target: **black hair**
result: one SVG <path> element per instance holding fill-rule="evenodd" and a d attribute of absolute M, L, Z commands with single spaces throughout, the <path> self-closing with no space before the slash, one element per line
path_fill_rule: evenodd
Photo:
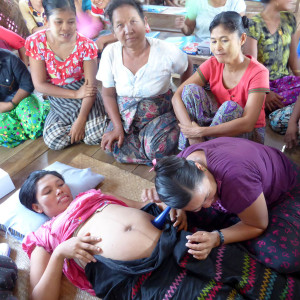
<path fill-rule="evenodd" d="M 128 5 L 131 6 L 136 9 L 139 15 L 144 22 L 144 15 L 142 7 L 140 3 L 134 0 L 113 0 L 111 1 L 110 1 L 106 9 L 105 10 L 105 14 L 108 16 L 111 23 L 112 25 L 113 23 L 113 18 L 112 20 L 114 10 L 122 6 Z"/>
<path fill-rule="evenodd" d="M 260 0 L 261 3 L 267 4 L 271 2 L 271 0 Z"/>
<path fill-rule="evenodd" d="M 199 170 L 194 161 L 188 160 L 172 155 L 174 156 L 165 157 L 158 161 L 154 168 L 156 172 L 155 184 L 156 190 L 161 201 L 162 201 L 172 208 L 176 208 L 180 209 L 188 205 L 192 198 L 195 189 L 202 181 L 204 177 L 203 171 Z"/>
<path fill-rule="evenodd" d="M 245 29 L 247 29 L 249 25 L 249 19 L 245 16 L 241 17 L 237 12 L 233 11 L 227 11 L 219 14 L 215 16 L 209 27 L 210 34 L 214 28 L 220 25 L 221 25 L 227 30 L 232 33 L 234 32 L 238 32 L 239 38 L 245 31 Z"/>
<path fill-rule="evenodd" d="M 59 178 L 65 182 L 63 176 L 59 173 L 55 171 L 42 170 L 38 170 L 31 173 L 27 178 L 22 186 L 20 190 L 19 197 L 21 204 L 25 206 L 27 208 L 33 211 L 32 204 L 34 204 L 38 203 L 36 196 L 36 185 L 38 181 L 42 178 L 47 175 L 51 175 L 55 176 Z"/>
<path fill-rule="evenodd" d="M 55 10 L 72 10 L 76 16 L 76 10 L 75 5 L 73 0 L 44 0 L 42 1 L 43 5 L 45 14 L 48 20 Z"/>

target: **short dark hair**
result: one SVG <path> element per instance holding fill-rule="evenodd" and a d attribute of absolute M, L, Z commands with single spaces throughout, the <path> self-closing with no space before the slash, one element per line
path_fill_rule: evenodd
<path fill-rule="evenodd" d="M 42 1 L 43 5 L 45 14 L 48 20 L 55 10 L 72 10 L 76 16 L 76 10 L 75 5 L 73 0 L 44 0 Z"/>
<path fill-rule="evenodd" d="M 106 9 L 105 10 L 105 14 L 108 16 L 111 23 L 112 25 L 113 23 L 113 22 L 112 18 L 114 10 L 122 6 L 128 5 L 131 6 L 136 9 L 142 20 L 144 21 L 144 15 L 142 7 L 140 3 L 134 0 L 114 0 L 110 1 Z"/>
<path fill-rule="evenodd" d="M 39 180 L 47 175 L 51 175 L 55 176 L 59 178 L 65 182 L 63 176 L 59 173 L 55 171 L 42 170 L 38 170 L 31 173 L 27 178 L 22 186 L 20 190 L 19 197 L 21 204 L 25 206 L 27 208 L 33 211 L 32 204 L 34 204 L 38 203 L 36 196 L 36 185 Z"/>
<path fill-rule="evenodd" d="M 227 11 L 219 14 L 215 16 L 209 27 L 210 34 L 214 28 L 220 25 L 221 25 L 231 33 L 236 32 L 237 32 L 240 38 L 243 33 L 244 33 L 246 28 L 248 28 L 249 24 L 249 19 L 245 16 L 241 17 L 237 12 L 233 11 Z"/>
<path fill-rule="evenodd" d="M 180 209 L 188 205 L 191 200 L 197 185 L 201 183 L 204 177 L 203 171 L 199 170 L 194 161 L 188 160 L 172 155 L 174 156 L 165 157 L 158 161 L 154 168 L 156 172 L 155 183 L 156 190 L 161 201 L 162 201 L 171 207 Z"/>

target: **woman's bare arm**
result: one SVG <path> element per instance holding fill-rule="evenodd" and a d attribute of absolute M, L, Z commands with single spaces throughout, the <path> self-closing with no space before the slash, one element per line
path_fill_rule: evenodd
<path fill-rule="evenodd" d="M 250 55 L 256 59 L 257 59 L 257 40 L 254 39 L 254 38 L 247 36 L 247 38 L 245 44 L 243 46 L 242 50 L 244 55 Z"/>
<path fill-rule="evenodd" d="M 90 85 L 96 88 L 97 84 L 96 80 L 97 66 L 97 61 L 95 57 L 94 59 L 90 60 L 85 60 L 83 64 L 85 80 L 86 85 Z M 82 103 L 78 118 L 83 118 L 87 119 L 89 113 L 95 101 L 96 97 L 96 95 L 91 96 L 83 97 L 82 102 Z"/>
<path fill-rule="evenodd" d="M 192 76 L 193 72 L 193 66 L 192 62 L 188 56 L 188 66 L 186 70 L 180 77 L 180 83 L 182 83 L 186 81 L 186 80 Z"/>
<path fill-rule="evenodd" d="M 218 125 L 206 127 L 201 127 L 195 123 L 192 123 L 192 126 L 190 125 L 179 124 L 181 130 L 186 137 L 190 139 L 207 137 L 236 136 L 253 131 L 254 128 L 260 114 L 263 104 L 266 93 L 260 92 L 249 94 L 246 106 L 245 106 L 243 115 L 239 118 Z"/>
<path fill-rule="evenodd" d="M 11 102 L 0 102 L 0 113 L 2 113 L 10 111 L 14 109 L 16 104 L 17 106 L 22 100 L 30 95 L 28 92 L 20 88 L 16 93 L 13 98 Z"/>
<path fill-rule="evenodd" d="M 105 109 L 109 116 L 113 124 L 113 131 L 107 132 L 103 135 L 101 143 L 101 149 L 106 150 L 112 151 L 113 142 L 117 141 L 119 149 L 122 145 L 124 140 L 124 131 L 118 106 L 117 102 L 117 98 L 116 89 L 113 87 L 107 88 L 103 87 L 102 90 L 103 104 L 104 102 Z"/>
<path fill-rule="evenodd" d="M 36 247 L 33 251 L 31 257 L 30 277 L 31 297 L 34 300 L 36 299 L 41 300 L 54 300 L 59 299 L 60 287 L 61 283 L 62 271 L 64 259 L 63 259 L 56 255 L 50 255 L 44 248 L 40 247 Z"/>
<path fill-rule="evenodd" d="M 261 235 L 266 229 L 268 225 L 268 211 L 265 199 L 263 193 L 261 193 L 254 203 L 253 203 L 241 213 L 238 215 L 241 221 L 234 225 L 227 228 L 220 229 L 224 236 L 224 243 L 227 244 L 231 243 L 244 241 L 252 239 L 257 237 Z M 189 248 L 188 252 L 198 259 L 205 259 L 209 254 L 213 248 L 220 245 L 220 237 L 217 231 L 209 232 L 203 231 L 199 231 L 187 237 L 188 241 L 187 246 Z"/>
<path fill-rule="evenodd" d="M 32 79 L 35 89 L 41 93 L 57 97 L 74 99 L 75 98 L 81 99 L 89 95 L 96 95 L 97 90 L 94 86 L 90 85 L 83 87 L 76 91 L 76 90 L 65 89 L 52 84 L 48 82 L 47 77 L 47 73 L 45 61 L 41 60 L 36 60 L 30 57 L 29 58 Z"/>
<path fill-rule="evenodd" d="M 181 29 L 182 33 L 187 36 L 193 34 L 194 30 L 196 26 L 196 20 L 191 20 L 187 18 L 186 17 L 184 24 L 184 25 Z"/>
<path fill-rule="evenodd" d="M 295 76 L 300 76 L 300 60 L 298 57 L 297 51 L 297 47 L 299 42 L 299 36 L 296 34 L 295 33 L 292 37 L 291 43 L 290 46 L 290 54 L 288 63 L 292 71 Z"/>
<path fill-rule="evenodd" d="M 261 193 L 255 202 L 238 215 L 241 221 L 238 223 L 222 230 L 226 244 L 231 243 L 252 239 L 260 235 L 264 232 L 268 225 L 269 220 L 268 217 L 268 211 L 264 195 L 265 194 Z"/>
<path fill-rule="evenodd" d="M 198 73 L 196 71 L 194 74 L 179 86 L 174 95 L 172 99 L 172 103 L 174 110 L 174 111 L 179 122 L 180 123 L 186 125 L 191 125 L 191 121 L 185 106 L 181 98 L 183 89 L 185 85 L 194 84 L 196 84 L 200 86 L 204 86 L 205 83 L 202 81 Z"/>
<path fill-rule="evenodd" d="M 71 136 L 71 144 L 79 141 L 83 139 L 85 135 L 85 127 L 88 117 L 96 98 L 96 94 L 92 95 L 83 97 L 81 107 L 77 118 L 72 125 L 69 135 Z M 96 81 L 97 63 L 96 58 L 91 60 L 85 60 L 83 64 L 85 78 L 85 82 L 83 88 L 91 86 L 96 88 L 97 93 Z"/>
<path fill-rule="evenodd" d="M 31 295 L 32 300 L 58 300 L 59 298 L 64 259 L 69 259 L 76 258 L 88 263 L 92 261 L 96 261 L 92 254 L 101 254 L 101 249 L 94 245 L 102 240 L 98 237 L 92 236 L 89 233 L 82 237 L 73 237 L 57 246 L 52 254 L 49 254 L 43 247 L 36 247 L 33 251 L 31 255 L 30 281 Z"/>

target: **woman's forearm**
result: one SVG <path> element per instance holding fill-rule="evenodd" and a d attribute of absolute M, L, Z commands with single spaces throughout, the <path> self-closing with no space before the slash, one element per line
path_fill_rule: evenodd
<path fill-rule="evenodd" d="M 81 108 L 79 113 L 78 118 L 82 118 L 86 121 L 91 110 L 96 99 L 96 96 L 92 97 L 89 97 L 83 98 Z"/>
<path fill-rule="evenodd" d="M 188 65 L 186 71 L 181 75 L 180 80 L 181 83 L 185 82 L 186 80 L 192 76 L 193 72 L 193 66 L 192 62 L 188 57 Z"/>
<path fill-rule="evenodd" d="M 184 25 L 181 29 L 181 30 L 183 34 L 189 36 L 187 35 L 191 35 L 194 31 L 196 25 L 196 21 L 195 20 L 191 20 L 187 18 L 185 21 Z"/>
<path fill-rule="evenodd" d="M 188 36 L 192 34 L 194 30 L 190 28 L 190 27 L 185 24 L 181 30 L 184 35 Z"/>
<path fill-rule="evenodd" d="M 232 137 L 242 135 L 240 134 L 248 133 L 254 130 L 254 126 L 253 122 L 249 122 L 243 117 L 234 120 L 223 123 L 218 125 L 205 127 L 200 127 L 199 132 L 199 138 L 208 137 L 217 137 L 228 136 Z"/>
<path fill-rule="evenodd" d="M 297 101 L 296 102 L 291 116 L 289 122 L 289 124 L 295 123 L 297 124 L 300 119 L 300 96 L 299 96 Z"/>
<path fill-rule="evenodd" d="M 296 35 L 298 34 L 294 34 L 291 39 L 290 50 L 290 54 L 288 63 L 290 68 L 295 76 L 300 76 L 300 60 L 297 53 L 297 48 L 299 41 L 299 37 Z"/>
<path fill-rule="evenodd" d="M 32 300 L 55 300 L 59 299 L 60 290 L 62 275 L 62 271 L 63 267 L 64 259 L 58 255 L 55 250 L 50 258 L 49 262 L 46 269 L 38 283 L 35 286 L 32 291 Z"/>
<path fill-rule="evenodd" d="M 191 120 L 188 113 L 186 108 L 182 100 L 182 93 L 185 86 L 191 84 L 195 84 L 200 86 L 204 86 L 204 84 L 200 78 L 200 77 L 196 72 L 179 86 L 174 95 L 172 99 L 172 103 L 175 114 L 179 122 L 180 123 L 184 125 L 191 125 Z"/>
<path fill-rule="evenodd" d="M 266 230 L 248 225 L 242 222 L 240 222 L 227 228 L 221 230 L 224 236 L 224 244 L 226 244 L 244 241 L 252 239 L 258 237 Z"/>
<path fill-rule="evenodd" d="M 175 114 L 180 124 L 187 125 L 191 125 L 191 120 L 189 116 L 185 106 L 181 98 L 181 95 L 183 87 L 180 86 L 176 92 L 175 93 L 172 99 L 172 103 Z"/>
<path fill-rule="evenodd" d="M 20 88 L 19 90 L 18 88 L 18 90 L 14 96 L 12 100 L 13 104 L 18 105 L 22 100 L 30 95 L 30 93 Z"/>
<path fill-rule="evenodd" d="M 200 127 L 199 129 L 201 138 L 209 136 L 215 137 L 226 136 L 238 136 L 245 133 L 249 133 L 253 131 L 261 113 L 265 97 L 265 93 L 250 93 L 248 97 L 246 105 L 243 109 L 243 115 L 235 119 L 218 125 L 207 127 Z"/>
<path fill-rule="evenodd" d="M 121 119 L 119 110 L 115 97 L 111 96 L 103 96 L 103 100 L 105 108 L 106 111 L 113 124 L 114 128 L 119 128 L 123 127 Z"/>
<path fill-rule="evenodd" d="M 76 90 L 66 89 L 52 84 L 47 82 L 38 83 L 34 82 L 35 87 L 38 92 L 55 97 L 59 97 L 63 98 L 74 99 L 77 97 L 76 94 Z"/>

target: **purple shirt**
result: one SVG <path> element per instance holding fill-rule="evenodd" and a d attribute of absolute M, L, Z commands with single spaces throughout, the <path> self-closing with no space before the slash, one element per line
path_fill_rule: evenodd
<path fill-rule="evenodd" d="M 239 214 L 253 203 L 263 191 L 268 206 L 273 203 L 279 200 L 279 198 L 294 186 L 296 177 L 294 173 L 290 162 L 285 155 L 278 150 L 274 148 L 266 146 L 244 139 L 240 138 L 220 137 L 203 143 L 192 145 L 181 152 L 178 156 L 185 157 L 198 150 L 203 150 L 206 157 L 208 170 L 212 173 L 216 180 L 218 187 L 218 193 L 221 204 L 228 212 Z"/>

